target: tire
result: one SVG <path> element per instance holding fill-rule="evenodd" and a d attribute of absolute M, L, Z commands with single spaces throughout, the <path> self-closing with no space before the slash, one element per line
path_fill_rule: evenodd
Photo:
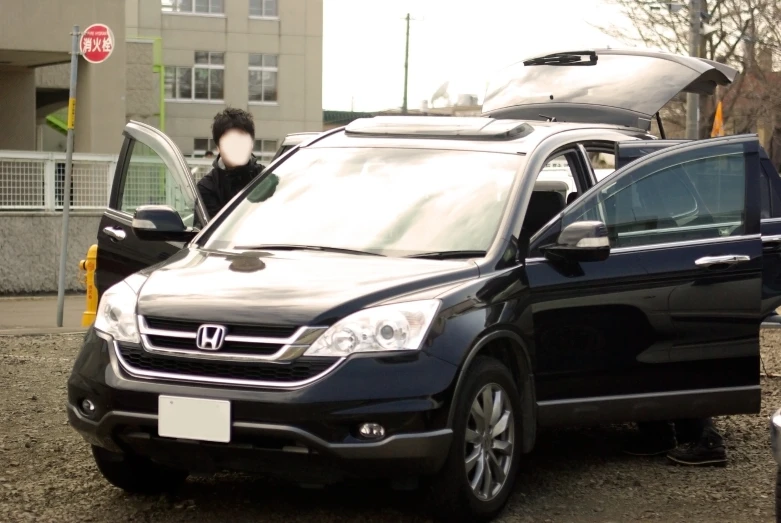
<path fill-rule="evenodd" d="M 776 477 L 775 496 L 775 517 L 776 523 L 781 523 L 781 467 L 777 467 Z"/>
<path fill-rule="evenodd" d="M 460 394 L 454 399 L 456 403 L 453 424 L 453 438 L 449 455 L 443 468 L 431 483 L 431 496 L 436 517 L 446 522 L 483 522 L 493 520 L 504 507 L 513 489 L 521 453 L 521 406 L 520 395 L 509 370 L 500 362 L 492 358 L 478 356 L 470 367 Z M 503 432 L 496 432 L 496 439 L 481 434 L 481 427 L 476 423 L 485 400 L 485 390 L 491 390 L 492 404 L 497 398 L 497 392 L 502 392 L 502 406 L 497 415 L 489 417 L 489 424 L 494 428 L 507 418 Z M 500 474 L 506 476 L 503 483 L 494 482 Z M 491 453 L 487 455 L 482 451 L 490 445 Z M 473 458 L 471 467 L 467 467 L 468 458 Z M 477 402 L 478 412 L 473 411 L 472 406 Z M 490 471 L 490 477 L 486 478 L 486 471 Z M 473 489 L 471 482 L 476 483 L 477 487 Z"/>
<path fill-rule="evenodd" d="M 174 490 L 182 484 L 188 476 L 188 472 L 167 467 L 137 455 L 115 453 L 96 446 L 92 446 L 93 457 L 100 472 L 109 483 L 132 494 L 155 495 Z"/>

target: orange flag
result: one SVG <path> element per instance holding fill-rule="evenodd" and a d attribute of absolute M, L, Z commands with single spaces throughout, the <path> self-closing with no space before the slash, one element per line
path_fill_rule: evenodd
<path fill-rule="evenodd" d="M 724 136 L 723 114 L 722 103 L 723 102 L 719 101 L 717 107 L 714 119 L 713 128 L 712 127 L 711 137 L 717 137 Z"/>

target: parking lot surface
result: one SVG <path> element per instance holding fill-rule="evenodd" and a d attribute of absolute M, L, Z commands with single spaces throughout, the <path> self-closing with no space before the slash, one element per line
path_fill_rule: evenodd
<path fill-rule="evenodd" d="M 29 521 L 62 522 L 288 522 L 426 522 L 426 500 L 414 493 L 394 492 L 377 485 L 342 485 L 322 490 L 310 490 L 237 474 L 190 478 L 184 488 L 171 496 L 153 497 L 130 496 L 106 483 L 99 475 L 85 442 L 65 423 L 66 381 L 81 340 L 79 335 L 0 337 L 0 521 L 12 523 Z M 499 522 L 580 522 L 595 523 L 643 521 L 678 522 L 773 522 L 775 470 L 769 447 L 768 416 L 781 405 L 781 331 L 763 332 L 763 404 L 761 415 L 717 419 L 717 425 L 725 434 L 730 462 L 727 468 L 691 469 L 668 465 L 663 457 L 646 459 L 624 456 L 619 451 L 619 442 L 631 427 L 619 426 L 565 430 L 542 434 L 533 455 L 526 457 L 513 495 Z"/>

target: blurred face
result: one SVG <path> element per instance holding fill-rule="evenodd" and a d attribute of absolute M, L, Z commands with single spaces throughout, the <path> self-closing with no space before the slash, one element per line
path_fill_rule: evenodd
<path fill-rule="evenodd" d="M 229 168 L 233 168 L 247 164 L 250 158 L 253 147 L 253 139 L 249 134 L 241 130 L 235 129 L 231 129 L 224 134 L 220 139 L 218 146 L 218 150 L 225 165 Z"/>

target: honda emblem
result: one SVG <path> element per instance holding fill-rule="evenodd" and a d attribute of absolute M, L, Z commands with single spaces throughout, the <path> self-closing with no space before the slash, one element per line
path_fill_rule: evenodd
<path fill-rule="evenodd" d="M 198 349 L 215 351 L 221 348 L 225 339 L 226 333 L 226 327 L 219 325 L 212 325 L 207 324 L 199 326 L 196 337 L 196 345 Z"/>

